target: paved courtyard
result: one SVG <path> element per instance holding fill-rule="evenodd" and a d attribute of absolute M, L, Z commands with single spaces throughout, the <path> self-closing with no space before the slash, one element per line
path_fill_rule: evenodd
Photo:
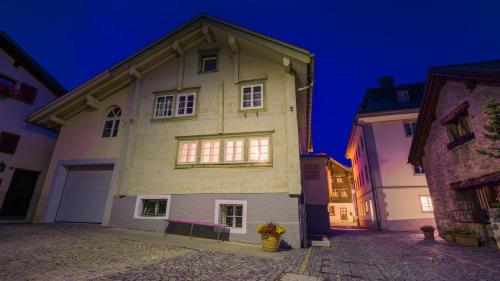
<path fill-rule="evenodd" d="M 282 253 L 267 255 L 255 247 L 224 242 L 206 241 L 202 239 L 170 238 L 155 234 L 107 228 L 96 225 L 66 224 L 44 225 L 0 225 L 0 280 L 298 280 L 492 280 L 500 280 L 500 252 L 488 247 L 469 249 L 448 244 L 441 240 L 423 242 L 421 234 L 394 233 L 354 230 L 333 231 L 332 248 L 317 248 L 294 250 Z"/>

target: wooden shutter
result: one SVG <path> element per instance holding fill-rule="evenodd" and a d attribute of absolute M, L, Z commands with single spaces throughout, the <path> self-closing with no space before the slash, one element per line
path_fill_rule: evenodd
<path fill-rule="evenodd" d="M 16 99 L 31 105 L 33 104 L 36 97 L 37 92 L 37 88 L 31 86 L 31 85 L 24 83 L 20 83 L 20 86 L 18 91 L 16 95 Z"/>
<path fill-rule="evenodd" d="M 20 137 L 19 135 L 13 134 L 6 132 L 1 132 L 0 135 L 0 152 L 6 153 L 9 154 L 15 154 L 15 153 Z"/>

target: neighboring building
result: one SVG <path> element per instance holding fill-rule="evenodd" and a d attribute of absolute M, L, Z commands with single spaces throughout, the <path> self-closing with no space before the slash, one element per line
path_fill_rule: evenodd
<path fill-rule="evenodd" d="M 484 136 L 486 132 L 484 126 L 491 121 L 485 111 L 488 100 L 492 98 L 500 102 L 500 61 L 485 62 L 430 68 L 427 84 L 415 137 L 410 150 L 409 161 L 414 164 L 424 166 L 434 207 L 434 214 L 439 231 L 456 227 L 468 227 L 474 229 L 485 237 L 484 226 L 489 221 L 488 210 L 493 202 L 500 202 L 500 160 L 480 154 L 477 150 L 489 148 L 493 145 L 499 147 L 498 141 L 494 144 Z"/>
<path fill-rule="evenodd" d="M 330 233 L 330 228 L 328 210 L 328 186 L 330 186 L 330 176 L 328 168 L 330 159 L 328 155 L 320 153 L 322 154 L 308 155 L 301 155 L 302 187 L 306 210 L 307 234 L 310 236 L 325 235 Z"/>
<path fill-rule="evenodd" d="M 434 220 L 431 202 L 423 168 L 419 166 L 415 166 L 407 163 L 407 157 L 415 130 L 419 109 L 424 88 L 424 83 L 419 83 L 394 86 L 393 77 L 385 77 L 380 79 L 378 88 L 368 89 L 358 112 L 355 117 L 346 153 L 346 157 L 352 160 L 354 183 L 360 226 L 388 230 L 414 230 L 424 225 L 434 225 Z"/>
<path fill-rule="evenodd" d="M 330 225 L 335 226 L 353 226 L 357 225 L 357 217 L 353 197 L 353 190 L 352 185 L 353 181 L 351 168 L 347 167 L 333 159 L 331 157 L 328 162 L 329 177 L 328 194 L 329 198 L 328 207 Z"/>
<path fill-rule="evenodd" d="M 287 229 L 284 240 L 295 248 L 304 240 L 305 230 L 301 200 L 300 155 L 311 151 L 310 128 L 314 56 L 305 50 L 208 16 L 199 16 L 166 36 L 105 71 L 49 105 L 29 116 L 30 122 L 60 130 L 59 136 L 42 193 L 43 202 L 38 211 L 40 221 L 90 222 L 155 231 L 165 231 L 167 220 L 188 220 L 229 226 L 231 240 L 259 243 L 261 238 L 256 231 L 258 223 L 273 222 L 284 225 Z"/>
<path fill-rule="evenodd" d="M 0 31 L 0 207 L 0 220 L 8 220 L 31 221 L 45 177 L 57 136 L 54 132 L 25 122 L 25 118 L 32 112 L 39 109 L 51 101 L 65 93 L 65 89 L 32 58 L 5 33 Z"/>

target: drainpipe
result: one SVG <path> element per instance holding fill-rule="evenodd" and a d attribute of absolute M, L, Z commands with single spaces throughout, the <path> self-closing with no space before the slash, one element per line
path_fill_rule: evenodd
<path fill-rule="evenodd" d="M 377 196 L 375 190 L 374 178 L 373 177 L 371 164 L 370 159 L 368 152 L 368 148 L 365 146 L 366 153 L 368 165 L 370 171 L 369 176 L 370 174 L 371 188 L 372 194 L 375 207 L 375 214 L 377 225 L 377 230 L 381 230 L 380 218 L 378 201 Z M 366 140 L 367 140 L 365 132 L 362 125 L 359 124 L 357 120 L 355 122 L 355 126 L 357 126 L 361 128 L 364 140 L 366 145 Z"/>

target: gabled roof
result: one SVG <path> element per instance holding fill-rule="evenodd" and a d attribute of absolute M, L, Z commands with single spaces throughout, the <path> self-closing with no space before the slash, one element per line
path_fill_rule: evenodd
<path fill-rule="evenodd" d="M 500 84 L 500 60 L 489 61 L 454 65 L 435 67 L 430 68 L 428 72 L 428 76 L 421 108 L 417 122 L 417 130 L 413 138 L 408 158 L 408 161 L 413 164 L 422 164 L 422 157 L 427 139 L 430 132 L 439 98 L 443 81 L 448 80 L 458 80 L 477 83 L 476 82 Z"/>
<path fill-rule="evenodd" d="M 297 65 L 296 73 L 303 73 L 295 75 L 306 84 L 308 99 L 306 123 L 308 135 L 308 148 L 311 148 L 311 125 L 312 87 L 314 60 L 314 55 L 306 50 L 221 20 L 207 15 L 203 14 L 194 18 L 161 38 L 99 74 L 71 91 L 66 95 L 56 100 L 27 117 L 27 121 L 56 129 L 66 120 L 86 109 L 88 100 L 100 101 L 113 94 L 118 90 L 132 83 L 136 78 L 154 69 L 158 66 L 177 57 L 179 53 L 175 46 L 181 46 L 183 50 L 190 50 L 207 41 L 207 33 L 211 33 L 212 29 L 220 30 L 246 42 L 250 42 L 260 48 L 278 54 L 289 60 L 292 67 Z"/>
<path fill-rule="evenodd" d="M 425 83 L 412 83 L 410 84 L 398 85 L 386 88 L 370 88 L 366 90 L 365 96 L 357 114 L 372 113 L 405 109 L 414 109 L 420 107 L 422 97 Z M 410 102 L 398 102 L 397 97 L 397 91 L 408 91 L 410 99 Z"/>
<path fill-rule="evenodd" d="M 4 50 L 15 62 L 15 65 L 21 66 L 26 70 L 44 85 L 53 94 L 58 97 L 62 95 L 68 91 L 51 75 L 39 64 L 26 52 L 11 38 L 4 31 L 0 31 L 0 48 Z"/>

